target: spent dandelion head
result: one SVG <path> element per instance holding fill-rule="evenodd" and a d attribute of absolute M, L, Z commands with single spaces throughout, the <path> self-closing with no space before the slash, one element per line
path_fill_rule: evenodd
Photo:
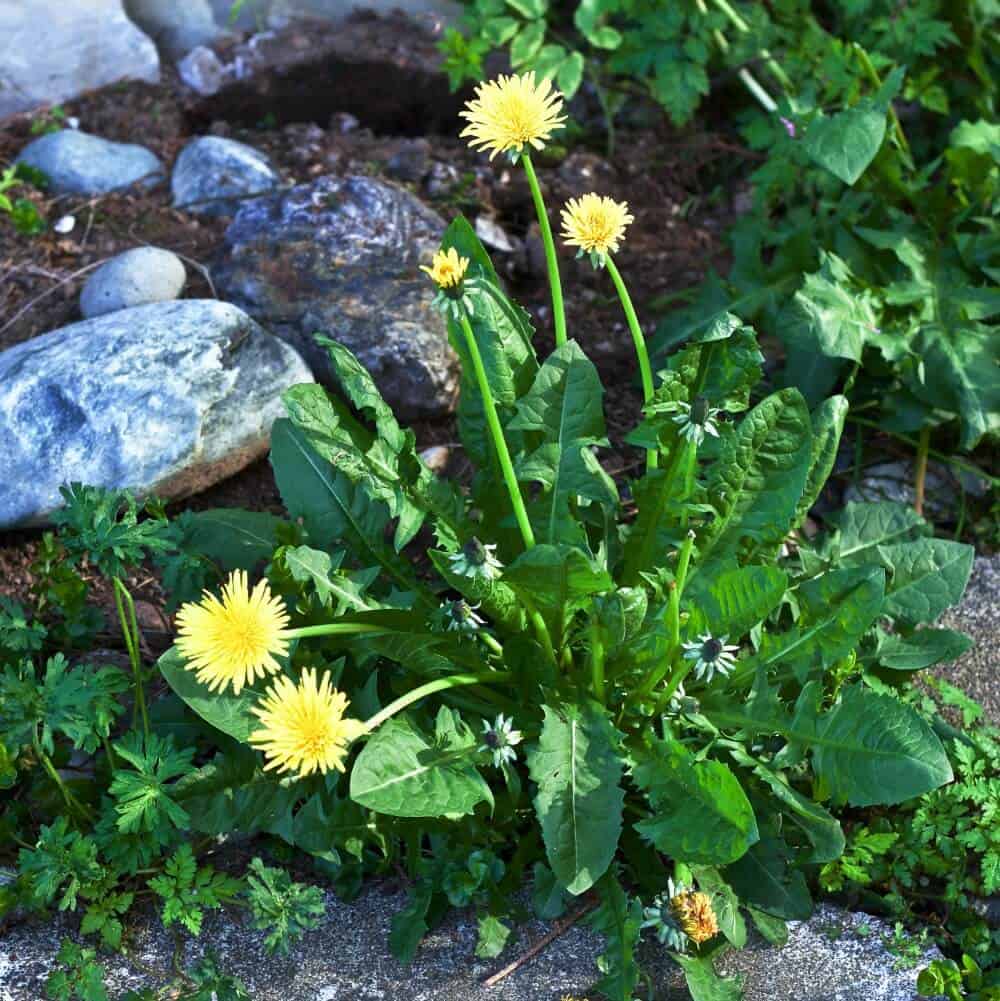
<path fill-rule="evenodd" d="M 253 711 L 261 722 L 261 727 L 250 735 L 250 743 L 262 751 L 267 759 L 265 770 L 276 769 L 281 772 L 295 772 L 300 778 L 316 772 L 325 773 L 333 769 L 342 772 L 350 743 L 366 732 L 365 723 L 345 716 L 348 705 L 347 696 L 333 688 L 328 672 L 318 684 L 315 670 L 306 668 L 297 684 L 285 675 L 277 679 Z"/>
<path fill-rule="evenodd" d="M 713 938 L 719 931 L 718 921 L 710 898 L 705 893 L 691 890 L 676 894 L 670 901 L 670 908 L 679 926 L 691 941 L 699 945 Z"/>
<path fill-rule="evenodd" d="M 469 122 L 461 133 L 473 148 L 490 151 L 490 159 L 506 151 L 516 157 L 527 146 L 542 150 L 554 131 L 564 126 L 563 95 L 553 88 L 549 80 L 536 81 L 534 71 L 518 75 L 502 76 L 477 86 L 474 97 L 459 114 Z"/>
<path fill-rule="evenodd" d="M 626 202 L 619 202 L 609 197 L 588 193 L 579 198 L 570 198 L 561 212 L 563 230 L 562 237 L 566 245 L 578 247 L 580 255 L 588 254 L 595 255 L 601 260 L 609 253 L 617 253 L 625 234 L 626 227 L 634 221 Z"/>
<path fill-rule="evenodd" d="M 198 678 L 213 691 L 221 691 L 230 685 L 236 694 L 256 679 L 280 671 L 280 665 L 276 658 L 288 654 L 288 615 L 281 600 L 272 595 L 267 581 L 260 581 L 251 592 L 246 571 L 238 570 L 231 574 L 221 593 L 221 599 L 206 591 L 200 601 L 184 604 L 177 615 L 178 649 Z"/>

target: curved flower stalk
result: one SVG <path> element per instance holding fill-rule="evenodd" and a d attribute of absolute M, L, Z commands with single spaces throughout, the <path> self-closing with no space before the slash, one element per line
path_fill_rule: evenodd
<path fill-rule="evenodd" d="M 562 236 L 564 243 L 578 249 L 578 256 L 588 255 L 594 268 L 606 268 L 616 288 L 634 344 L 639 366 L 644 402 L 647 406 L 652 400 L 654 388 L 647 346 L 630 296 L 620 273 L 611 256 L 619 250 L 626 228 L 635 220 L 628 210 L 628 202 L 618 202 L 610 197 L 589 193 L 578 199 L 569 199 L 561 213 L 563 229 Z M 658 456 L 655 449 L 648 449 L 647 454 L 647 469 L 657 468 Z"/>
<path fill-rule="evenodd" d="M 530 187 L 543 241 L 552 298 L 556 345 L 565 344 L 567 336 L 560 273 L 550 224 L 537 176 L 531 159 L 530 148 L 542 150 L 554 131 L 564 126 L 566 119 L 562 113 L 563 97 L 546 79 L 536 83 L 534 71 L 520 75 L 502 76 L 477 86 L 474 97 L 460 114 L 469 123 L 460 135 L 468 138 L 470 147 L 490 152 L 490 160 L 500 153 L 507 153 L 513 163 L 522 162 Z"/>

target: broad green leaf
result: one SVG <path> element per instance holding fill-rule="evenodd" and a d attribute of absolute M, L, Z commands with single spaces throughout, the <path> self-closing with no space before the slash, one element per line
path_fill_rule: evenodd
<path fill-rule="evenodd" d="M 157 667 L 175 693 L 198 715 L 214 727 L 245 744 L 253 731 L 259 728 L 259 720 L 251 711 L 261 698 L 261 691 L 251 687 L 244 687 L 238 696 L 227 689 L 220 692 L 211 692 L 208 686 L 197 680 L 195 672 L 187 667 L 184 659 L 175 646 L 171 647 L 158 660 Z"/>
<path fill-rule="evenodd" d="M 511 934 L 511 928 L 506 925 L 494 916 L 488 914 L 477 918 L 478 936 L 475 948 L 475 954 L 478 958 L 489 959 L 499 956 L 505 947 Z"/>
<path fill-rule="evenodd" d="M 682 968 L 692 1001 L 743 1001 L 742 981 L 739 977 L 721 976 L 716 972 L 710 958 L 671 952 L 671 957 Z"/>
<path fill-rule="evenodd" d="M 711 552 L 716 560 L 736 553 L 746 541 L 757 547 L 777 547 L 792 525 L 811 465 L 812 450 L 810 417 L 801 394 L 790 388 L 766 398 L 744 418 L 734 434 L 724 439 L 720 457 L 710 474 L 709 492 L 715 499 L 718 516 L 711 525 L 710 534 L 702 546 L 701 559 L 704 564 Z"/>
<path fill-rule="evenodd" d="M 755 773 L 771 790 L 779 804 L 779 808 L 791 822 L 803 830 L 814 849 L 807 861 L 818 863 L 832 861 L 840 857 L 845 847 L 845 839 L 839 822 L 823 807 L 790 786 L 783 775 L 760 764 L 754 768 Z"/>
<path fill-rule="evenodd" d="M 555 920 L 565 914 L 567 897 L 566 892 L 551 869 L 542 862 L 536 862 L 533 869 L 533 879 L 532 898 L 534 912 L 539 919 L 547 921 Z"/>
<path fill-rule="evenodd" d="M 574 23 L 576 27 L 591 45 L 597 48 L 611 50 L 618 48 L 624 39 L 620 31 L 602 22 L 609 10 L 602 0 L 580 0 L 574 15 Z"/>
<path fill-rule="evenodd" d="M 335 468 L 314 449 L 305 433 L 288 420 L 280 419 L 273 425 L 271 441 L 271 459 L 276 481 L 287 509 L 292 517 L 302 519 L 313 543 L 325 547 L 341 544 L 347 546 L 358 561 L 365 566 L 380 564 L 391 578 L 405 590 L 420 590 L 411 563 L 396 554 L 384 538 L 390 513 L 384 504 L 372 498 L 363 487 Z"/>
<path fill-rule="evenodd" d="M 780 604 L 788 585 L 788 576 L 783 570 L 769 566 L 748 566 L 721 570 L 718 574 L 695 576 L 684 591 L 683 605 L 689 613 L 688 630 L 690 636 L 707 632 L 714 636 L 727 636 L 731 639 L 739 638 L 764 619 Z"/>
<path fill-rule="evenodd" d="M 708 894 L 711 898 L 721 932 L 735 948 L 740 949 L 745 946 L 747 938 L 746 924 L 740 912 L 740 900 L 716 868 L 707 866 L 692 866 L 692 872 L 700 890 Z"/>
<path fill-rule="evenodd" d="M 224 572 L 239 568 L 248 570 L 270 557 L 277 543 L 277 530 L 286 523 L 281 519 L 267 512 L 220 508 L 196 512 L 185 512 L 181 523 L 184 531 L 183 546 L 212 561 Z"/>
<path fill-rule="evenodd" d="M 783 337 L 814 339 L 825 356 L 859 362 L 870 334 L 877 332 L 879 326 L 872 294 L 858 286 L 846 263 L 834 254 L 821 250 L 819 270 L 805 276 L 801 288 L 796 292 L 788 309 L 782 313 L 783 326 L 804 328 L 801 332 L 783 331 Z"/>
<path fill-rule="evenodd" d="M 962 543 L 936 538 L 924 538 L 908 543 L 880 546 L 877 551 L 878 559 L 889 573 L 883 613 L 910 624 L 933 622 L 948 608 L 960 601 L 971 573 L 974 556 L 974 548 Z"/>
<path fill-rule="evenodd" d="M 572 51 L 558 68 L 556 75 L 556 85 L 567 99 L 572 98 L 578 90 L 582 82 L 585 63 L 583 54 L 577 51 Z"/>
<path fill-rule="evenodd" d="M 612 1001 L 632 1001 L 638 985 L 640 971 L 635 956 L 640 937 L 643 917 L 641 902 L 629 898 L 612 870 L 602 878 L 597 887 L 600 905 L 589 921 L 591 926 L 604 937 L 606 947 L 597 961 L 603 975 L 593 988 Z"/>
<path fill-rule="evenodd" d="M 925 628 L 905 636 L 897 634 L 882 634 L 876 653 L 877 663 L 886 668 L 902 671 L 916 671 L 944 662 L 955 660 L 968 651 L 973 645 L 972 639 L 964 634 L 948 629 Z"/>
<path fill-rule="evenodd" d="M 848 502 L 833 520 L 837 530 L 825 539 L 821 551 L 824 556 L 840 565 L 881 564 L 876 552 L 878 547 L 914 540 L 930 534 L 931 528 L 911 506 L 891 501 L 873 503 Z"/>
<path fill-rule="evenodd" d="M 788 943 L 788 930 L 786 922 L 782 919 L 766 913 L 752 906 L 747 906 L 746 910 L 753 921 L 756 929 L 767 942 L 780 947 Z"/>
<path fill-rule="evenodd" d="M 526 22 L 510 44 L 510 57 L 512 66 L 516 68 L 528 62 L 537 54 L 543 43 L 546 30 L 546 22 L 540 19 Z"/>
<path fill-rule="evenodd" d="M 299 583 L 312 584 L 322 604 L 334 606 L 338 615 L 346 610 L 361 611 L 369 610 L 371 606 L 363 596 L 356 583 L 346 576 L 338 572 L 331 557 L 328 553 L 305 546 L 282 548 L 281 557 L 293 580 Z"/>
<path fill-rule="evenodd" d="M 582 530 L 573 520 L 572 504 L 577 495 L 615 509 L 618 497 L 614 483 L 601 467 L 593 452 L 594 447 L 607 444 L 602 403 L 603 390 L 597 370 L 575 342 L 571 339 L 552 353 L 538 371 L 530 390 L 518 401 L 516 414 L 508 424 L 510 430 L 537 433 L 541 444 L 518 463 L 519 478 L 540 482 L 545 492 L 543 501 L 532 506 L 542 514 L 538 526 L 541 541 L 575 543 L 581 538 Z"/>
<path fill-rule="evenodd" d="M 637 823 L 635 828 L 661 852 L 677 860 L 691 864 L 722 865 L 730 863 L 741 857 L 759 837 L 752 808 L 737 778 L 725 764 L 712 760 L 699 760 L 678 741 L 653 741 L 649 749 L 637 754 L 633 777 L 638 787 L 646 793 L 653 815 Z"/>
<path fill-rule="evenodd" d="M 479 802 L 493 803 L 492 791 L 476 769 L 478 741 L 469 727 L 450 709 L 442 706 L 437 716 L 435 737 L 429 739 L 406 717 L 393 717 L 379 727 L 358 756 L 351 771 L 350 794 L 354 801 L 376 812 L 398 817 L 419 817 L 462 816 L 471 813 Z"/>
<path fill-rule="evenodd" d="M 812 412 L 812 451 L 811 462 L 804 489 L 797 506 L 793 524 L 796 529 L 800 526 L 819 496 L 833 469 L 849 407 L 846 396 L 835 396 L 826 400 Z"/>
<path fill-rule="evenodd" d="M 882 610 L 885 584 L 884 570 L 872 567 L 859 567 L 830 571 L 803 582 L 797 590 L 800 614 L 794 626 L 785 632 L 764 631 L 758 653 L 741 668 L 741 673 L 748 673 L 759 666 L 767 668 L 778 665 L 793 673 L 801 681 L 829 667 L 852 652 L 861 637 L 876 619 Z"/>
<path fill-rule="evenodd" d="M 586 605 L 590 596 L 613 589 L 613 580 L 607 572 L 594 566 L 581 550 L 572 547 L 540 544 L 522 554 L 504 570 L 503 578 L 528 604 L 539 612 L 548 626 L 553 643 L 559 648 L 573 613 Z"/>
<path fill-rule="evenodd" d="M 428 885 L 418 884 L 411 891 L 409 899 L 405 907 L 393 915 L 389 937 L 390 950 L 396 959 L 405 964 L 412 962 L 423 938 L 429 930 L 426 919 L 431 905 L 432 891 Z"/>
<path fill-rule="evenodd" d="M 854 185 L 875 158 L 882 144 L 886 129 L 886 109 L 875 106 L 873 102 L 867 100 L 829 117 L 821 112 L 810 124 L 802 140 L 805 151 L 816 164 L 828 170 L 846 184 Z"/>
<path fill-rule="evenodd" d="M 834 802 L 845 802 L 857 807 L 900 803 L 931 791 L 952 780 L 952 770 L 946 752 L 930 726 L 914 709 L 891 696 L 873 693 L 858 683 L 846 688 L 833 708 L 803 728 L 814 726 L 814 733 L 804 741 L 812 749 L 813 767 Z M 805 715 L 801 709 L 792 725 L 798 728 Z"/>
<path fill-rule="evenodd" d="M 580 707 L 567 705 L 557 709 L 544 706 L 544 721 L 537 746 L 527 753 L 531 778 L 539 787 L 534 801 L 541 828 L 549 864 L 563 886 L 574 895 L 584 893 L 606 872 L 615 854 L 621 829 L 624 793 L 620 785 L 623 766 L 615 747 L 618 738 L 603 709 L 591 703 Z"/>
<path fill-rule="evenodd" d="M 779 837 L 768 837 L 758 842 L 739 860 L 725 869 L 723 876 L 743 901 L 770 915 L 787 920 L 805 920 L 812 914 L 812 900 L 802 871 L 794 866 L 786 843 Z"/>
<path fill-rule="evenodd" d="M 744 729 L 751 733 L 780 734 L 789 742 L 781 754 L 797 761 L 804 752 L 810 752 L 821 795 L 856 806 L 891 805 L 927 793 L 951 780 L 952 772 L 948 757 L 932 728 L 914 709 L 891 696 L 876 693 L 857 683 L 846 687 L 833 707 L 821 712 L 822 688 L 815 680 L 804 686 L 792 718 L 787 717 L 777 699 L 757 691 L 743 707 L 737 707 L 728 699 L 714 695 L 703 698 L 702 709 L 707 718 L 718 727 Z"/>

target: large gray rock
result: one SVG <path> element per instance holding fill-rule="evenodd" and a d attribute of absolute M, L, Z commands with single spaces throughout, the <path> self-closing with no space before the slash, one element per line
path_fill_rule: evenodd
<path fill-rule="evenodd" d="M 267 451 L 271 422 L 284 412 L 279 395 L 291 385 L 312 380 L 307 368 L 293 349 L 264 331 L 235 306 L 211 300 L 189 300 L 144 305 L 64 327 L 0 352 L 0 452 L 3 456 L 3 475 L 0 479 L 0 528 L 43 521 L 60 503 L 59 485 L 72 481 L 174 497 L 190 495 L 237 471 Z"/>
<path fill-rule="evenodd" d="M 127 308 L 176 299 L 183 289 L 186 278 L 185 268 L 181 260 L 172 252 L 157 247 L 139 247 L 116 256 L 92 273 L 82 289 L 80 302 L 82 315 L 88 319 Z"/>
<path fill-rule="evenodd" d="M 208 0 L 125 0 L 126 11 L 131 19 L 150 36 L 169 60 L 176 61 L 197 46 L 211 42 L 220 32 Z"/>
<path fill-rule="evenodd" d="M 162 163 L 151 151 L 140 145 L 119 143 L 73 129 L 65 129 L 36 138 L 22 150 L 16 160 L 43 171 L 50 181 L 51 191 L 57 194 L 97 195 L 128 187 L 141 180 L 146 185 L 154 184 L 163 177 Z"/>
<path fill-rule="evenodd" d="M 596 998 L 590 987 L 597 978 L 595 963 L 603 941 L 580 922 L 496 986 L 485 988 L 483 980 L 518 956 L 547 929 L 538 922 L 529 922 L 498 961 L 483 961 L 475 958 L 476 920 L 471 914 L 453 914 L 425 939 L 412 965 L 404 967 L 390 955 L 387 942 L 392 915 L 405 906 L 405 895 L 373 886 L 348 905 L 328 894 L 326 920 L 286 956 L 268 956 L 263 947 L 263 936 L 233 916 L 208 913 L 199 939 L 188 942 L 182 961 L 189 964 L 208 949 L 218 953 L 223 969 L 243 980 L 253 1001 L 374 1001 L 406 997 L 410 1001 L 557 1001 L 566 995 L 581 999 Z M 730 954 L 720 962 L 721 972 L 745 976 L 745 1001 L 915 1001 L 918 969 L 941 954 L 928 948 L 915 966 L 903 964 L 885 947 L 893 929 L 877 919 L 823 905 L 809 922 L 793 925 L 788 943 L 782 950 L 754 940 L 744 952 Z M 44 984 L 68 922 L 63 916 L 44 926 L 15 928 L 4 937 L 0 958 L 0 997 L 5 1001 L 35 1001 L 44 996 Z M 142 969 L 116 954 L 107 957 L 109 995 L 115 1001 L 127 990 L 165 982 L 166 976 L 150 977 L 149 970 L 169 971 L 174 944 L 153 913 L 129 921 L 132 952 L 142 959 Z M 676 968 L 653 940 L 643 946 L 643 960 L 659 1001 L 691 1001 Z M 5 954 L 15 958 L 4 967 Z"/>
<path fill-rule="evenodd" d="M 136 79 L 156 82 L 159 78 L 159 58 L 153 42 L 126 17 L 120 0 L 88 0 L 84 3 L 61 0 L 0 0 L 0 119 L 16 113 L 67 100 L 87 91 L 124 79 Z"/>
<path fill-rule="evenodd" d="M 457 386 L 457 360 L 448 342 L 445 321 L 432 307 L 433 288 L 417 267 L 438 249 L 444 227 L 442 219 L 406 191 L 371 178 L 326 176 L 277 195 L 244 205 L 226 233 L 226 248 L 212 269 L 220 293 L 298 348 L 322 382 L 329 377 L 327 354 L 312 339 L 319 332 L 342 343 L 357 355 L 402 419 L 439 416 L 452 409 Z"/>
<path fill-rule="evenodd" d="M 213 136 L 195 138 L 185 146 L 176 160 L 171 178 L 174 206 L 192 212 L 216 216 L 234 214 L 246 198 L 270 192 L 278 185 L 279 179 L 267 156 L 248 145 L 234 140 Z"/>

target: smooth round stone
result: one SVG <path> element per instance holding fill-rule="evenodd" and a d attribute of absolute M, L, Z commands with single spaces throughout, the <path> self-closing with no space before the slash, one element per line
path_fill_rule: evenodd
<path fill-rule="evenodd" d="M 97 195 L 129 187 L 139 181 L 151 186 L 163 178 L 162 163 L 151 151 L 140 145 L 115 142 L 77 130 L 66 129 L 39 137 L 25 147 L 16 160 L 41 171 L 48 177 L 51 193 L 59 194 Z"/>
<path fill-rule="evenodd" d="M 236 307 L 216 300 L 188 300 L 147 304 L 83 321 L 22 342 L 0 353 L 0 529 L 43 522 L 62 503 L 59 486 L 74 481 L 172 498 L 193 494 L 238 471 L 267 452 L 272 422 L 286 413 L 281 394 L 293 385 L 313 381 L 306 364 L 290 346 L 271 335 Z M 6 997 L 0 976 L 0 999 Z"/>
<path fill-rule="evenodd" d="M 174 165 L 171 181 L 174 207 L 192 212 L 218 216 L 234 214 L 247 198 L 268 193 L 278 185 L 279 179 L 268 158 L 261 152 L 241 142 L 216 136 L 205 136 L 194 139 L 185 146 Z"/>
<path fill-rule="evenodd" d="M 171 300 L 178 298 L 185 284 L 186 276 L 184 265 L 173 252 L 156 247 L 140 247 L 120 254 L 100 267 L 89 277 L 82 290 L 80 302 L 82 315 L 87 319 L 130 307 Z"/>

